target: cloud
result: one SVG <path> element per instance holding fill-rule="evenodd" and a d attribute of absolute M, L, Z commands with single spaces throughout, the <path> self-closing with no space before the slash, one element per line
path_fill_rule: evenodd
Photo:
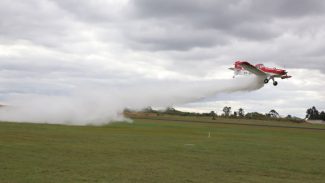
<path fill-rule="evenodd" d="M 324 22 L 324 14 L 322 10 L 325 5 L 322 1 L 294 1 L 290 0 L 269 2 L 267 1 L 243 0 L 223 1 L 213 1 L 209 0 L 199 1 L 161 1 L 137 0 L 131 2 L 132 10 L 129 14 L 129 20 L 125 30 L 133 30 L 124 32 L 132 49 L 137 50 L 183 52 L 184 55 L 192 55 L 192 59 L 201 53 L 191 54 L 199 48 L 203 48 L 203 52 L 208 49 L 217 54 L 208 54 L 205 59 L 217 59 L 220 55 L 228 57 L 228 61 L 234 57 L 255 60 L 259 62 L 270 62 L 282 65 L 295 68 L 307 68 L 324 70 L 322 62 L 324 58 L 320 46 L 324 40 L 324 27 L 320 22 Z M 225 61 L 218 59 L 219 63 L 226 64 Z M 321 54 L 316 56 L 315 52 Z M 169 53 L 161 55 L 172 55 Z"/>

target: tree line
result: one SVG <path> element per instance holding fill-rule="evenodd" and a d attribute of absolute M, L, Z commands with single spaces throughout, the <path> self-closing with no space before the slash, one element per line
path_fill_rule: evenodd
<path fill-rule="evenodd" d="M 254 112 L 245 113 L 245 111 L 242 107 L 236 110 L 232 110 L 232 107 L 228 106 L 224 106 L 221 114 L 217 114 L 215 111 L 211 111 L 206 113 L 190 112 L 186 112 L 178 110 L 172 107 L 168 107 L 164 110 L 155 110 L 151 107 L 144 108 L 141 112 L 148 113 L 152 113 L 158 115 L 156 116 L 163 115 L 168 115 L 191 116 L 201 116 L 210 117 L 213 119 L 215 119 L 219 117 L 224 118 L 243 118 L 247 119 L 270 120 L 286 120 L 298 122 L 302 122 L 304 120 L 303 119 L 290 115 L 288 115 L 284 117 L 279 114 L 275 109 L 271 109 L 268 113 L 262 114 L 264 113 Z M 319 112 L 314 106 L 306 110 L 306 119 L 313 120 L 324 120 L 325 122 L 325 112 L 323 111 Z M 126 108 L 124 112 L 132 112 L 132 110 Z"/>

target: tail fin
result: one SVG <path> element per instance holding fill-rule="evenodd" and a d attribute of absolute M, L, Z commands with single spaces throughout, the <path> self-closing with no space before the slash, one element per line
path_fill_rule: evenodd
<path fill-rule="evenodd" d="M 234 63 L 235 69 L 239 70 L 243 70 L 243 67 L 241 65 L 242 61 L 237 61 Z"/>
<path fill-rule="evenodd" d="M 234 75 L 233 78 L 235 78 L 235 76 L 240 75 L 249 75 L 250 73 L 243 68 L 241 64 L 246 61 L 236 61 L 234 64 L 234 68 L 229 68 L 229 69 L 234 71 Z"/>

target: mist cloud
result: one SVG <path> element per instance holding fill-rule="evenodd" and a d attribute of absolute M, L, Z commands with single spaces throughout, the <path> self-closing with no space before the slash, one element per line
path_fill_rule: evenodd
<path fill-rule="evenodd" d="M 219 80 L 183 82 L 177 81 L 162 81 L 148 82 L 144 84 L 137 83 L 132 85 L 104 86 L 76 88 L 67 95 L 61 96 L 57 96 L 30 94 L 23 94 L 12 96 L 5 101 L 10 105 L 0 108 L 0 120 L 4 121 L 25 122 L 61 124 L 82 125 L 90 124 L 95 125 L 106 124 L 112 121 L 120 121 L 126 120 L 122 113 L 125 108 L 137 109 L 138 110 L 150 106 L 164 107 L 196 101 L 210 96 L 214 96 L 223 93 L 228 93 L 242 91 L 251 91 L 259 89 L 264 85 L 263 78 L 251 77 L 249 78 L 242 78 L 231 80 Z"/>

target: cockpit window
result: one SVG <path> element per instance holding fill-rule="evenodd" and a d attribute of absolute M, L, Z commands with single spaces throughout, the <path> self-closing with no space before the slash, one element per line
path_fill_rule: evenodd
<path fill-rule="evenodd" d="M 264 67 L 264 65 L 262 64 L 257 64 L 256 67 L 259 68 Z"/>

